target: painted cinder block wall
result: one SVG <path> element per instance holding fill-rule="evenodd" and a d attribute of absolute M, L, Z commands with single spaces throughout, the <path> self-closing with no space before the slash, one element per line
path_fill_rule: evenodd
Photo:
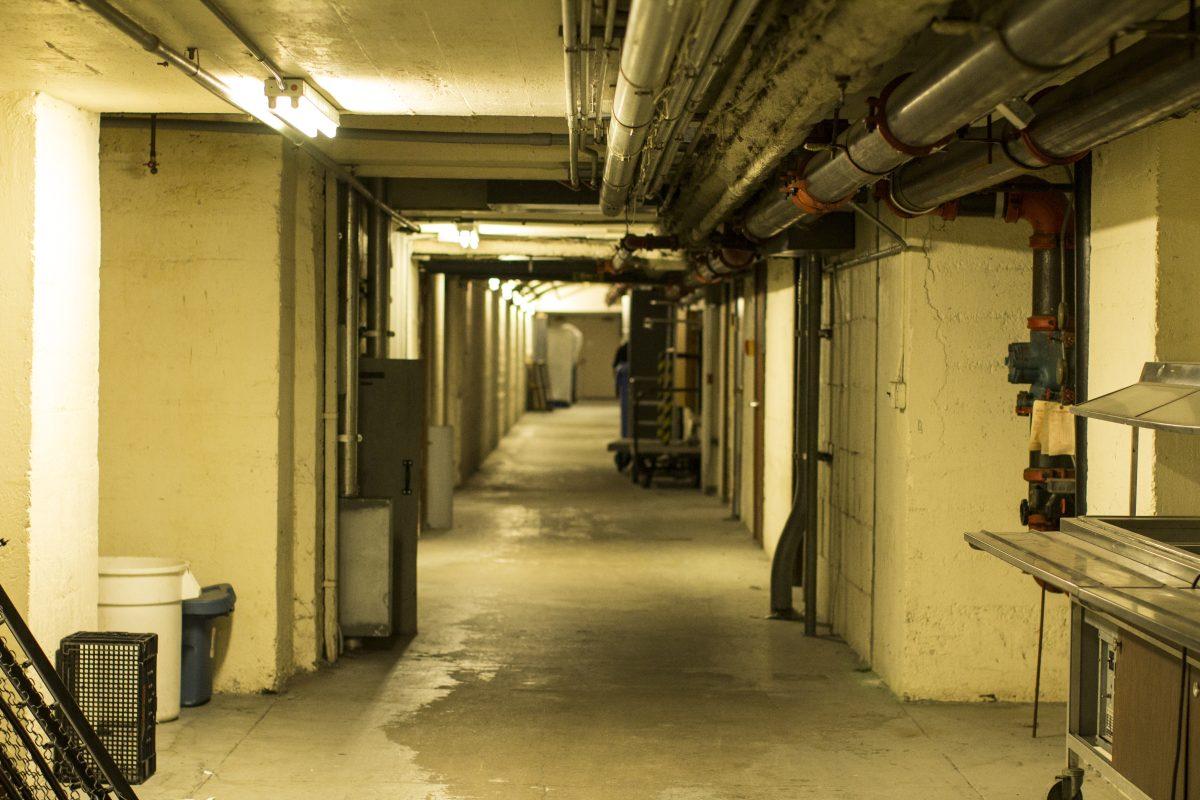
<path fill-rule="evenodd" d="M 146 171 L 146 132 L 134 130 L 104 130 L 101 139 L 102 265 L 101 269 L 100 508 L 101 552 L 107 555 L 152 555 L 185 558 L 202 583 L 230 581 L 238 593 L 238 609 L 221 631 L 227 644 L 217 655 L 216 688 L 221 691 L 254 691 L 279 687 L 297 664 L 315 663 L 315 633 L 307 632 L 315 587 L 310 576 L 298 592 L 294 568 L 314 569 L 316 460 L 309 436 L 316 437 L 317 354 L 311 319 L 297 330 L 297 319 L 315 309 L 315 234 L 297 235 L 320 220 L 313 207 L 318 175 L 276 137 L 170 131 L 158 133 L 159 174 Z M 296 636 L 297 605 L 305 621 L 303 634 Z M 299 659 L 294 646 L 301 640 L 310 652 Z"/>
<path fill-rule="evenodd" d="M 0 264 L 4 288 L 0 292 L 0 530 L 9 543 L 0 550 L 0 582 L 22 612 L 45 649 L 52 652 L 62 637 L 77 630 L 94 628 L 96 619 L 99 470 L 97 457 L 100 225 L 99 201 L 98 116 L 39 93 L 0 94 L 0 207 Z"/>
<path fill-rule="evenodd" d="M 1003 360 L 1008 342 L 1025 339 L 1031 277 L 1026 228 L 990 220 L 900 220 L 887 214 L 887 221 L 926 249 L 852 268 L 826 281 L 826 314 L 833 327 L 825 384 L 830 400 L 821 435 L 835 455 L 831 466 L 823 469 L 822 565 L 824 612 L 834 628 L 900 697 L 935 700 L 1028 699 L 1032 694 L 1039 592 L 1032 580 L 996 560 L 966 547 L 964 531 L 1020 529 L 1016 508 L 1026 489 L 1020 475 L 1026 462 L 1027 422 L 1012 413 L 1016 387 L 1007 383 Z M 1065 688 L 1065 604 L 1053 597 L 1048 606 L 1044 697 L 1062 698 Z M 873 229 L 862 226 L 859 239 L 863 252 L 875 245 Z"/>
<path fill-rule="evenodd" d="M 1029 292 L 1028 229 L 991 220 L 900 220 L 881 213 L 911 241 L 928 248 L 845 271 L 826 283 L 826 311 L 833 330 L 824 380 L 830 401 L 821 434 L 835 455 L 822 474 L 821 614 L 899 695 L 913 699 L 966 700 L 989 697 L 1027 701 L 1032 693 L 1039 593 L 1029 578 L 993 558 L 968 550 L 960 535 L 967 529 L 1019 530 L 1015 507 L 1021 497 L 1026 423 L 1011 413 L 1015 387 L 1007 384 L 1002 360 L 1007 342 L 1023 339 Z M 1195 258 L 1200 239 L 1193 212 L 1200 201 L 1200 161 L 1194 153 L 1200 122 L 1191 117 L 1161 125 L 1098 149 L 1094 157 L 1091 305 L 1090 396 L 1133 383 L 1147 359 L 1200 361 L 1200 326 L 1192 309 L 1200 284 Z M 1200 514 L 1200 440 L 1143 432 L 1138 504 L 1142 513 Z M 1123 514 L 1127 510 L 1129 431 L 1121 426 L 1089 421 L 1089 512 Z M 1062 699 L 1066 673 L 1066 605 L 1062 597 L 1049 597 L 1043 697 Z M 875 229 L 860 224 L 862 251 L 879 244 Z"/>

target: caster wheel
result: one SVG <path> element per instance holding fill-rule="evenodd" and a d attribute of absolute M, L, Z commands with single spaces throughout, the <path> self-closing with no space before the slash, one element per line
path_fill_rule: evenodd
<path fill-rule="evenodd" d="M 617 452 L 614 457 L 614 463 L 619 472 L 623 472 L 629 465 L 632 459 L 632 456 L 626 453 Z"/>
<path fill-rule="evenodd" d="M 1052 786 L 1047 795 L 1047 800 L 1083 800 L 1084 797 L 1082 789 L 1077 789 L 1073 797 L 1067 798 L 1064 793 L 1066 791 L 1064 782 L 1060 782 Z"/>

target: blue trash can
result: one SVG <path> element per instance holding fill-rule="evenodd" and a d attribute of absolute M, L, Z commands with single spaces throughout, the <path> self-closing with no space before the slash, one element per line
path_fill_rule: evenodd
<path fill-rule="evenodd" d="M 212 633 L 214 621 L 233 612 L 236 601 L 236 596 L 231 584 L 217 584 L 203 588 L 199 597 L 183 601 L 181 684 L 180 702 L 183 707 L 194 707 L 208 702 L 212 695 Z"/>
<path fill-rule="evenodd" d="M 629 362 L 620 362 L 615 369 L 616 383 L 620 406 L 620 437 L 625 438 L 631 437 L 631 414 L 629 372 Z"/>

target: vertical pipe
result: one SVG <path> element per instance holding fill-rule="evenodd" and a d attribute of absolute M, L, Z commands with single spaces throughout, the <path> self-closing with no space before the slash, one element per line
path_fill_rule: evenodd
<path fill-rule="evenodd" d="M 817 595 L 818 553 L 817 530 L 818 446 L 820 378 L 820 338 L 823 270 L 820 258 L 814 255 L 808 258 L 804 266 L 805 327 L 802 333 L 805 375 L 804 408 L 804 450 L 803 455 L 804 477 L 804 557 L 803 561 L 804 625 L 806 636 L 815 636 L 817 631 Z"/>
<path fill-rule="evenodd" d="M 370 212 L 371 227 L 370 232 L 370 250 L 371 288 L 370 303 L 371 311 L 370 330 L 368 336 L 368 354 L 373 358 L 387 358 L 389 323 L 388 315 L 389 307 L 388 275 L 389 271 L 389 218 L 376 207 L 371 207 Z M 382 178 L 376 178 L 372 187 L 376 195 L 382 197 L 384 189 Z"/>
<path fill-rule="evenodd" d="M 1139 439 L 1140 429 L 1135 426 L 1130 428 L 1131 434 L 1129 497 L 1129 516 L 1136 516 L 1137 510 L 1138 477 L 1139 457 Z"/>
<path fill-rule="evenodd" d="M 324 655 L 328 662 L 336 661 L 340 648 L 337 583 L 338 563 L 338 377 L 339 373 L 338 290 L 340 269 L 338 236 L 339 218 L 337 177 L 327 170 L 325 178 L 324 257 L 324 279 L 322 290 L 324 309 L 323 342 L 324 392 L 323 417 L 323 565 L 322 600 Z"/>
<path fill-rule="evenodd" d="M 1075 237 L 1074 322 L 1075 344 L 1074 356 L 1075 396 L 1080 401 L 1089 398 L 1088 375 L 1090 324 L 1091 200 L 1092 174 L 1092 159 L 1089 155 L 1074 165 L 1074 229 Z M 1075 458 L 1076 486 L 1075 513 L 1080 516 L 1087 515 L 1087 480 L 1088 476 L 1087 419 L 1080 417 L 1076 419 L 1076 454 Z"/>
<path fill-rule="evenodd" d="M 793 259 L 792 336 L 793 344 L 792 363 L 793 367 L 792 406 L 793 429 L 792 436 L 792 497 L 791 508 L 780 535 L 772 561 L 770 596 L 772 618 L 792 620 L 797 618 L 792 592 L 802 563 L 801 547 L 804 540 L 804 529 L 806 476 L 804 459 L 806 436 L 805 418 L 807 390 L 806 350 L 804 336 L 807 326 L 807 307 L 804 289 L 806 277 L 802 259 Z"/>
<path fill-rule="evenodd" d="M 579 0 L 579 65 L 578 74 L 580 87 L 578 97 L 579 109 L 577 115 L 577 126 L 583 131 L 583 124 L 589 115 L 593 94 L 591 88 L 593 76 L 592 72 L 595 66 L 592 61 L 591 23 L 592 19 L 592 0 Z"/>
<path fill-rule="evenodd" d="M 733 297 L 733 311 L 731 318 L 733 325 L 733 340 L 736 345 L 733 352 L 732 365 L 733 411 L 734 409 L 732 438 L 733 442 L 731 500 L 731 518 L 741 519 L 742 507 L 743 454 L 744 441 L 743 420 L 744 415 L 743 402 L 745 397 L 744 376 L 745 341 L 744 336 L 745 330 L 743 284 L 739 281 L 735 286 Z"/>
<path fill-rule="evenodd" d="M 343 400 L 339 440 L 341 444 L 341 493 L 343 497 L 356 497 L 359 491 L 358 461 L 359 426 L 358 421 L 358 373 L 360 334 L 360 298 L 361 248 L 358 198 L 354 191 L 347 187 L 344 220 L 342 256 L 343 322 L 341 328 L 341 348 Z"/>

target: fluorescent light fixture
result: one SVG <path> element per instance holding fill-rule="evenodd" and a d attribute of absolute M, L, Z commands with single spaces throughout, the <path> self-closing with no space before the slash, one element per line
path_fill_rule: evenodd
<path fill-rule="evenodd" d="M 477 226 L 473 223 L 459 223 L 457 227 L 457 240 L 460 246 L 465 249 L 478 249 L 479 245 L 479 231 Z"/>
<path fill-rule="evenodd" d="M 284 122 L 271 111 L 268 100 L 261 91 L 257 79 L 246 79 L 236 80 L 228 85 L 230 100 L 241 109 L 274 130 L 279 131 L 284 127 Z"/>
<path fill-rule="evenodd" d="M 285 78 L 282 84 L 270 78 L 265 81 L 265 92 L 270 109 L 273 113 L 310 138 L 314 138 L 320 133 L 330 138 L 335 137 L 341 119 L 338 111 L 302 78 Z"/>
<path fill-rule="evenodd" d="M 494 292 L 499 290 L 501 284 L 499 279 L 495 277 L 488 278 L 488 289 Z"/>
<path fill-rule="evenodd" d="M 525 255 L 507 254 L 497 256 L 497 259 L 501 261 L 520 262 L 528 261 L 529 257 Z"/>

